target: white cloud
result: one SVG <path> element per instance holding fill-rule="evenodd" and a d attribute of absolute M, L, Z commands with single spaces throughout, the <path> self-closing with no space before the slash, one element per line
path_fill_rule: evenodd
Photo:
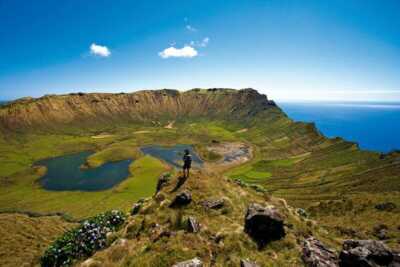
<path fill-rule="evenodd" d="M 206 37 L 204 38 L 200 41 L 192 41 L 190 42 L 190 46 L 195 47 L 206 47 L 208 44 L 210 40 L 209 37 Z"/>
<path fill-rule="evenodd" d="M 182 48 L 176 48 L 172 46 L 163 50 L 164 51 L 159 52 L 159 56 L 165 59 L 168 58 L 172 57 L 179 58 L 179 57 L 186 58 L 192 58 L 197 56 L 198 54 L 197 50 L 192 47 L 192 46 L 187 45 Z"/>
<path fill-rule="evenodd" d="M 208 38 L 210 37 L 205 37 L 199 44 L 200 47 L 206 47 L 208 44 L 210 39 Z"/>
<path fill-rule="evenodd" d="M 90 47 L 90 52 L 93 56 L 94 55 L 102 57 L 109 57 L 111 54 L 110 49 L 109 51 L 108 47 L 95 44 L 96 43 L 92 43 Z"/>
<path fill-rule="evenodd" d="M 194 26 L 188 24 L 187 26 L 186 24 L 186 28 L 188 31 L 195 32 L 197 31 L 197 29 L 193 27 Z"/>

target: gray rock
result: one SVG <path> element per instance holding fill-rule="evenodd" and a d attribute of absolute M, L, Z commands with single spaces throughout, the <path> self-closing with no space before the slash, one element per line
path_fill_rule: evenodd
<path fill-rule="evenodd" d="M 178 263 L 172 266 L 173 267 L 203 267 L 203 263 L 200 259 L 196 258 L 186 261 Z"/>
<path fill-rule="evenodd" d="M 245 217 L 245 232 L 251 237 L 262 247 L 269 242 L 274 240 L 278 240 L 284 237 L 285 233 L 283 221 L 282 217 L 276 208 L 272 206 L 264 207 L 258 204 L 253 203 L 249 205 Z"/>
<path fill-rule="evenodd" d="M 189 218 L 188 216 L 187 223 L 187 231 L 192 233 L 196 233 L 200 231 L 200 225 L 195 217 L 190 216 Z"/>
<path fill-rule="evenodd" d="M 304 218 L 307 218 L 308 216 L 307 212 L 305 212 L 307 211 L 301 208 L 298 208 L 296 211 L 298 215 Z"/>
<path fill-rule="evenodd" d="M 222 199 L 217 199 L 213 200 L 206 200 L 202 202 L 202 206 L 208 209 L 219 209 L 223 207 L 224 205 L 224 200 Z"/>
<path fill-rule="evenodd" d="M 138 214 L 142 206 L 142 204 L 140 203 L 135 203 L 132 207 L 131 211 L 131 215 L 135 215 Z"/>
<path fill-rule="evenodd" d="M 392 211 L 397 208 L 396 204 L 395 204 L 391 202 L 384 202 L 386 203 L 381 203 L 376 205 L 375 208 L 380 211 Z"/>
<path fill-rule="evenodd" d="M 335 252 L 327 247 L 318 240 L 313 237 L 309 237 L 303 241 L 302 246 L 302 258 L 306 266 L 311 267 L 335 267 L 339 266 L 338 263 L 338 258 Z"/>
<path fill-rule="evenodd" d="M 250 261 L 246 259 L 246 260 L 241 259 L 240 262 L 240 267 L 259 267 L 259 265 L 258 265 L 254 262 Z"/>
<path fill-rule="evenodd" d="M 170 174 L 164 174 L 160 176 L 158 180 L 156 190 L 156 194 L 166 185 L 168 184 L 170 176 Z"/>
<path fill-rule="evenodd" d="M 382 224 L 378 225 L 373 228 L 373 235 L 377 237 L 380 240 L 384 240 L 389 239 L 388 234 L 388 227 L 386 225 Z"/>
<path fill-rule="evenodd" d="M 184 206 L 190 204 L 192 200 L 191 193 L 188 191 L 184 191 L 176 195 L 175 199 L 173 201 L 170 206 L 173 207 L 179 207 Z"/>
<path fill-rule="evenodd" d="M 392 261 L 390 265 L 389 263 L 389 267 L 400 267 L 400 252 L 393 252 L 393 261 Z"/>
<path fill-rule="evenodd" d="M 391 250 L 382 242 L 374 240 L 345 240 L 343 244 L 343 249 L 340 255 L 340 267 L 367 267 L 388 266 L 395 263 L 395 258 Z"/>

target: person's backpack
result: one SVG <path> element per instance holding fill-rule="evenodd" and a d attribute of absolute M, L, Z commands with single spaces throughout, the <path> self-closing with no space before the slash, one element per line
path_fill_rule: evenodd
<path fill-rule="evenodd" d="M 189 164 L 191 164 L 192 160 L 192 158 L 190 154 L 186 155 L 184 157 L 184 163 Z"/>

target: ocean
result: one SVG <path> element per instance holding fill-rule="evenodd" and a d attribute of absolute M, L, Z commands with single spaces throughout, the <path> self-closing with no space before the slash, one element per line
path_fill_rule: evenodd
<path fill-rule="evenodd" d="M 315 122 L 316 126 L 325 136 L 332 137 L 338 136 L 350 141 L 357 142 L 362 149 L 383 152 L 388 152 L 395 149 L 400 149 L 400 103 L 380 103 L 362 102 L 352 103 L 346 102 L 342 103 L 338 102 L 327 103 L 309 102 L 284 102 L 278 104 L 286 113 L 291 118 L 297 121 Z"/>

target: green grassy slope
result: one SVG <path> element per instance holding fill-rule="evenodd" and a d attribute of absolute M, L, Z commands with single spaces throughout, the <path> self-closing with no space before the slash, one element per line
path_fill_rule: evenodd
<path fill-rule="evenodd" d="M 45 212 L 62 211 L 79 218 L 86 217 L 108 209 L 116 208 L 127 210 L 136 199 L 152 195 L 157 177 L 169 169 L 157 159 L 141 155 L 139 148 L 144 145 L 153 144 L 169 145 L 178 144 L 195 144 L 201 155 L 213 140 L 229 142 L 243 141 L 253 146 L 254 156 L 249 162 L 228 170 L 222 174 L 217 166 L 212 172 L 238 179 L 261 186 L 274 196 L 286 199 L 290 205 L 306 209 L 313 219 L 317 219 L 321 226 L 333 236 L 356 238 L 376 238 L 375 228 L 383 223 L 388 230 L 387 243 L 396 247 L 399 237 L 398 228 L 400 200 L 400 158 L 398 154 L 382 156 L 378 153 L 359 150 L 357 145 L 338 138 L 330 139 L 319 133 L 313 124 L 294 122 L 271 102 L 251 91 L 240 92 L 229 90 L 193 90 L 182 94 L 175 91 L 123 95 L 89 95 L 57 96 L 54 101 L 51 97 L 12 104 L 1 108 L 0 163 L 0 211 L 11 210 L 27 210 Z M 98 166 L 106 162 L 128 158 L 135 159 L 130 169 L 133 176 L 112 189 L 100 192 L 53 192 L 42 189 L 37 181 L 43 173 L 42 169 L 31 166 L 38 160 L 88 149 L 95 152 L 87 161 L 89 166 Z M 68 110 L 69 123 L 59 124 L 63 117 L 58 112 L 42 121 L 35 116 L 29 117 L 25 107 L 37 108 L 53 101 L 59 107 L 76 107 Z M 395 204 L 396 208 L 389 211 L 378 210 L 374 206 L 388 202 Z M 13 123 L 21 114 L 24 123 L 19 123 L 13 128 Z M 157 107 L 153 113 L 145 107 L 146 100 L 151 108 Z M 172 120 L 174 121 L 173 128 L 164 128 Z M 115 107 L 122 103 L 123 111 Z M 110 116 L 104 114 L 111 107 Z M 54 126 L 42 127 L 53 122 Z M 92 119 L 93 123 L 87 123 L 86 119 Z M 137 105 L 133 110 L 129 105 Z M 75 116 L 82 113 L 82 117 Z"/>
<path fill-rule="evenodd" d="M 50 243 L 56 239 L 60 235 L 67 230 L 70 229 L 76 225 L 75 223 L 68 223 L 58 216 L 51 216 L 31 217 L 21 214 L 0 214 L 0 266 L 34 266 L 39 263 L 39 259 Z"/>

